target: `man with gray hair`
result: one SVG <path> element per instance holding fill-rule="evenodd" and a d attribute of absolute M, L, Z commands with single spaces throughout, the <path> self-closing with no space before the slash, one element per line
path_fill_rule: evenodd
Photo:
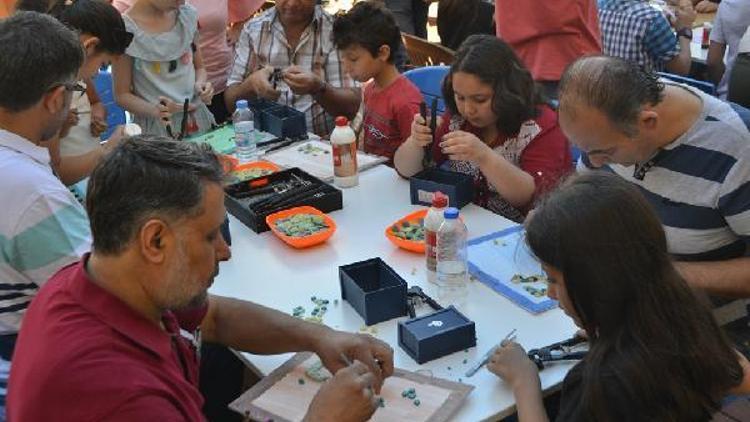
<path fill-rule="evenodd" d="M 305 421 L 367 421 L 379 404 L 373 392 L 379 392 L 384 379 L 393 373 L 393 351 L 386 343 L 369 336 L 342 332 L 245 301 L 209 295 L 208 290 L 219 270 L 219 262 L 230 259 L 231 250 L 219 232 L 225 217 L 222 165 L 208 145 L 180 142 L 164 138 L 126 138 L 94 171 L 88 185 L 87 206 L 93 237 L 92 253 L 60 271 L 42 288 L 26 314 L 11 373 L 8 407 L 11 420 L 53 420 L 64 414 L 68 420 L 203 420 L 203 398 L 198 389 L 198 348 L 202 340 L 253 353 L 272 354 L 308 350 L 316 353 L 333 375 L 312 400 Z M 257 270 L 248 282 L 269 283 Z"/>
<path fill-rule="evenodd" d="M 49 16 L 31 12 L 20 12 L 15 15 L 0 21 L 0 203 L 3 209 L 0 221 L 0 358 L 10 360 L 22 317 L 39 287 L 63 266 L 78 260 L 90 245 L 90 233 L 85 211 L 75 198 L 53 173 L 48 148 L 56 148 L 52 141 L 67 117 L 73 92 L 86 89 L 77 83 L 79 69 L 84 59 L 84 53 L 77 35 Z"/>
<path fill-rule="evenodd" d="M 735 298 L 750 298 L 750 260 L 748 246 L 750 242 L 750 131 L 730 105 L 691 87 L 665 82 L 620 58 L 595 56 L 579 59 L 567 69 L 561 81 L 559 117 L 561 127 L 570 140 L 584 152 L 583 161 L 591 167 L 603 167 L 614 172 L 637 186 L 655 208 L 665 228 L 669 250 L 677 261 L 677 268 L 689 284 L 716 296 Z"/>

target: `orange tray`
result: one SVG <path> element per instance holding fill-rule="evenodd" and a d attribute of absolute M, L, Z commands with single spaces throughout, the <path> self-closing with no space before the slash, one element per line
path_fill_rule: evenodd
<path fill-rule="evenodd" d="M 423 209 L 412 213 L 400 219 L 386 228 L 385 233 L 386 237 L 397 246 L 401 248 L 412 252 L 424 254 L 425 252 L 425 241 L 414 241 L 400 238 L 394 235 L 391 230 L 392 226 L 401 224 L 405 221 L 412 223 L 420 219 L 424 219 L 429 209 Z"/>
<path fill-rule="evenodd" d="M 327 215 L 314 207 L 306 206 L 301 206 L 284 210 L 271 214 L 266 217 L 266 223 L 274 234 L 286 243 L 293 247 L 301 249 L 313 246 L 324 242 L 333 235 L 336 230 L 336 223 Z M 323 217 L 326 224 L 328 225 L 328 229 L 318 232 L 308 236 L 300 237 L 294 237 L 285 235 L 284 233 L 277 229 L 275 222 L 280 219 L 289 217 L 296 214 L 310 214 L 319 215 Z"/>

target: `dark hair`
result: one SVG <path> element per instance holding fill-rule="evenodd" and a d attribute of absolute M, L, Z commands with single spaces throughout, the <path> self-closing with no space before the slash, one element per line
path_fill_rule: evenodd
<path fill-rule="evenodd" d="M 467 73 L 475 76 L 493 88 L 492 108 L 497 118 L 497 128 L 503 135 L 510 136 L 518 133 L 523 123 L 539 114 L 538 105 L 543 102 L 530 73 L 524 66 L 510 47 L 503 41 L 493 35 L 470 35 L 461 45 L 456 54 L 455 60 L 443 81 L 442 92 L 446 106 L 453 115 L 459 114 L 455 101 L 452 80 L 454 74 L 460 72 Z"/>
<path fill-rule="evenodd" d="M 48 13 L 70 28 L 83 34 L 87 34 L 98 38 L 100 42 L 96 49 L 100 52 L 105 52 L 115 55 L 123 55 L 132 40 L 133 35 L 126 31 L 124 22 L 119 12 L 107 0 L 77 0 L 73 1 L 67 0 L 20 0 L 17 5 L 18 10 L 29 10 L 44 13 Z"/>
<path fill-rule="evenodd" d="M 84 53 L 79 40 L 75 34 L 55 19 L 39 13 L 22 11 L 0 21 L 0 76 L 0 107 L 13 112 L 18 112 L 28 109 L 40 101 L 46 92 L 58 85 L 75 80 L 84 59 Z"/>
<path fill-rule="evenodd" d="M 348 47 L 358 45 L 369 51 L 372 56 L 376 57 L 381 46 L 386 45 L 390 48 L 389 63 L 394 63 L 394 56 L 399 47 L 400 41 L 400 31 L 391 12 L 380 4 L 370 1 L 362 1 L 355 4 L 347 13 L 338 15 L 333 22 L 332 39 L 338 49 L 344 49 Z"/>
<path fill-rule="evenodd" d="M 668 254 L 666 236 L 659 220 L 648 202 L 633 185 L 617 176 L 606 172 L 591 172 L 571 178 L 543 201 L 526 224 L 526 240 L 531 250 L 540 261 L 562 272 L 566 288 L 574 309 L 592 342 L 582 373 L 582 407 L 589 420 L 616 420 L 602 396 L 602 373 L 612 373 L 649 420 L 672 421 L 703 420 L 718 407 L 718 400 L 742 379 L 742 371 L 736 356 L 704 302 L 700 300 L 675 269 Z"/>
<path fill-rule="evenodd" d="M 438 4 L 437 27 L 441 45 L 456 50 L 467 37 L 473 34 L 495 34 L 495 26 L 493 17 L 494 11 L 494 5 L 484 0 L 440 0 Z"/>
<path fill-rule="evenodd" d="M 571 63 L 562 76 L 559 87 L 560 95 L 560 112 L 574 113 L 572 104 L 578 101 L 585 105 L 599 110 L 608 117 L 609 121 L 628 136 L 635 136 L 637 132 L 637 117 L 643 105 L 655 105 L 661 102 L 663 98 L 664 84 L 660 82 L 656 75 L 643 70 L 636 64 L 621 58 L 604 56 L 588 56 Z"/>
<path fill-rule="evenodd" d="M 180 142 L 164 137 L 138 136 L 124 139 L 93 171 L 88 184 L 86 204 L 93 238 L 93 250 L 101 254 L 116 254 L 122 251 L 132 240 L 145 220 L 156 216 L 169 220 L 200 215 L 204 189 L 204 182 L 221 183 L 223 179 L 223 170 L 217 155 L 208 144 Z"/>

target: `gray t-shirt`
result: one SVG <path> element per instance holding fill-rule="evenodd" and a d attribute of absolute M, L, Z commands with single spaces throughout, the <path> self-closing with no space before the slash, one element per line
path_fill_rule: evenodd
<path fill-rule="evenodd" d="M 717 89 L 718 94 L 720 98 L 726 98 L 728 87 L 728 82 L 734 62 L 738 53 L 738 49 L 740 41 L 750 25 L 750 0 L 723 0 L 718 9 L 709 40 L 727 45 L 728 51 L 726 58 L 726 69 Z"/>

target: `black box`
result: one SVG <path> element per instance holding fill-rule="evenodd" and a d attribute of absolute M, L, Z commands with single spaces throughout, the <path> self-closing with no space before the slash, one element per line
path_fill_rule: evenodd
<path fill-rule="evenodd" d="M 268 128 L 264 116 L 264 112 L 272 108 L 280 108 L 283 106 L 275 101 L 271 101 L 261 98 L 254 99 L 248 100 L 248 104 L 253 112 L 254 118 L 254 125 L 255 129 L 261 131 L 268 132 Z"/>
<path fill-rule="evenodd" d="M 407 314 L 407 286 L 405 281 L 389 266 L 379 257 L 339 267 L 339 275 L 342 299 L 349 302 L 354 309 L 362 316 L 368 326 Z"/>
<path fill-rule="evenodd" d="M 306 121 L 304 113 L 287 106 L 269 108 L 263 111 L 263 124 L 266 126 L 265 131 L 270 133 L 280 138 L 290 138 L 305 139 L 307 135 Z"/>
<path fill-rule="evenodd" d="M 405 321 L 399 322 L 398 327 L 398 342 L 402 349 L 420 364 L 430 361 L 455 352 L 467 349 L 476 345 L 476 335 L 474 322 L 468 319 L 454 307 L 446 308 L 424 316 Z"/>
<path fill-rule="evenodd" d="M 410 187 L 411 203 L 430 206 L 434 192 L 439 191 L 448 196 L 450 207 L 462 208 L 473 200 L 474 192 L 474 182 L 472 176 L 461 173 L 443 170 L 435 168 L 431 168 L 420 172 L 410 178 Z"/>
<path fill-rule="evenodd" d="M 229 212 L 256 233 L 260 233 L 270 230 L 265 220 L 268 215 L 282 210 L 305 205 L 314 207 L 325 213 L 343 208 L 342 192 L 334 187 L 309 174 L 298 168 L 291 168 L 263 177 L 268 179 L 268 183 L 258 187 L 258 179 L 233 184 L 225 187 L 225 206 Z M 304 198 L 292 204 L 285 205 L 261 212 L 253 208 L 254 199 L 238 198 L 234 195 L 239 195 L 271 185 L 280 181 L 292 180 L 295 176 L 302 179 L 312 181 L 312 186 L 320 189 L 314 196 Z"/>

